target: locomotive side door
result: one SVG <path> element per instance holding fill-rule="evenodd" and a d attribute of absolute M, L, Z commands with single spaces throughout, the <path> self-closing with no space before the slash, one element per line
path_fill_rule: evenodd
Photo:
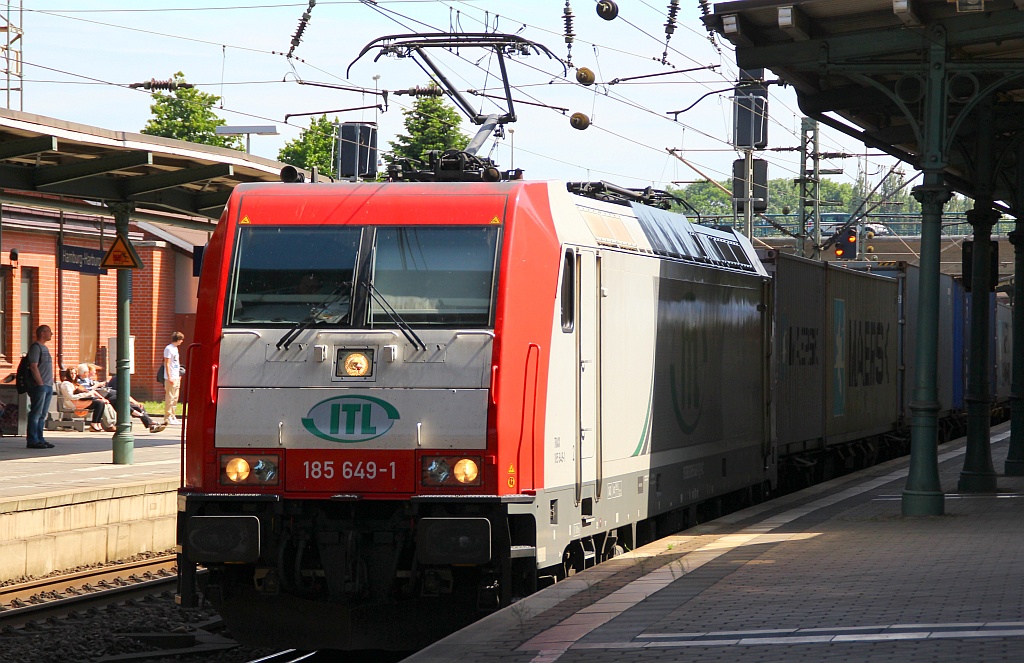
<path fill-rule="evenodd" d="M 600 368 L 600 257 L 594 250 L 580 249 L 576 255 L 577 291 L 576 360 L 577 369 L 576 392 L 577 453 L 576 464 L 576 505 L 582 503 L 584 486 L 589 483 L 596 483 L 594 498 L 599 498 L 600 484 Z"/>

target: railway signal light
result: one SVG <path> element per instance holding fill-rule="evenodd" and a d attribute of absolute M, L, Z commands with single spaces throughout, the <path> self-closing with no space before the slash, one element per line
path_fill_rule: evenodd
<path fill-rule="evenodd" d="M 857 253 L 858 231 L 856 227 L 852 227 L 844 230 L 837 234 L 837 236 L 834 248 L 836 260 L 851 260 L 856 259 Z"/>

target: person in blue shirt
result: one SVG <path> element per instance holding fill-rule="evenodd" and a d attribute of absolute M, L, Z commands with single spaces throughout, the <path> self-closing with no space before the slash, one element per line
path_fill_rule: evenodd
<path fill-rule="evenodd" d="M 52 448 L 55 446 L 44 439 L 44 426 L 53 394 L 54 378 L 51 354 L 45 344 L 52 338 L 52 329 L 47 325 L 40 325 L 35 332 L 36 341 L 30 346 L 27 355 L 34 384 L 30 387 L 28 393 L 30 401 L 27 429 L 27 448 L 42 449 Z"/>

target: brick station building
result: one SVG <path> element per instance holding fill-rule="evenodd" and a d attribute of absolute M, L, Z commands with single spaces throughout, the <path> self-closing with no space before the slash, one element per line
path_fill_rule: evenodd
<path fill-rule="evenodd" d="M 113 219 L 102 214 L 90 215 L 26 205 L 3 204 L 0 256 L 0 376 L 11 375 L 33 339 L 36 326 L 48 323 L 55 331 L 49 346 L 58 370 L 84 362 L 99 364 L 103 376 L 113 371 L 116 352 L 116 271 L 99 269 L 99 264 L 116 236 Z M 143 269 L 132 270 L 131 334 L 134 339 L 134 372 L 131 385 L 133 395 L 140 400 L 162 400 L 164 391 L 154 378 L 165 346 L 176 329 L 186 334 L 186 344 L 192 337 L 198 280 L 193 274 L 195 247 L 206 246 L 210 233 L 151 222 L 132 222 L 128 236 L 143 263 Z"/>
<path fill-rule="evenodd" d="M 183 361 L 193 335 L 198 279 L 195 258 L 206 244 L 232 188 L 240 182 L 277 181 L 283 164 L 237 151 L 169 139 L 81 125 L 0 108 L 0 403 L 18 403 L 12 377 L 39 324 L 49 324 L 55 332 L 49 344 L 56 370 L 86 362 L 100 365 L 102 378 L 115 369 L 117 322 L 117 270 L 99 270 L 99 263 L 116 238 L 115 219 L 105 203 L 132 204 L 127 236 L 143 264 L 131 272 L 130 332 L 134 342 L 131 394 L 141 400 L 163 400 L 163 387 L 154 380 L 166 344 L 175 330 L 184 332 Z M 2 427 L 10 433 L 10 411 L 4 411 Z"/>

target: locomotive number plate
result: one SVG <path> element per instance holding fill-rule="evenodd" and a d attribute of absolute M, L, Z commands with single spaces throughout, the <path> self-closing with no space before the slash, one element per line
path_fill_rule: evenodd
<path fill-rule="evenodd" d="M 348 452 L 338 453 L 321 450 L 291 450 L 288 454 L 286 474 L 286 485 L 288 490 L 327 491 L 349 493 L 413 492 L 415 486 L 414 457 L 411 453 L 378 450 L 355 453 Z"/>

